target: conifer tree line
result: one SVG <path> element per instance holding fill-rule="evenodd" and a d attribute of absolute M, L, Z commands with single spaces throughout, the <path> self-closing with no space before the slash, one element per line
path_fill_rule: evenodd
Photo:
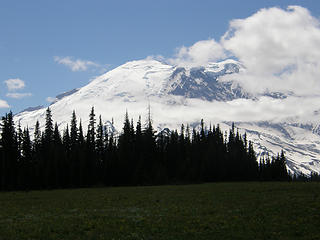
<path fill-rule="evenodd" d="M 80 119 L 79 123 L 73 110 L 70 123 L 61 133 L 57 123 L 53 123 L 50 107 L 46 109 L 45 129 L 41 132 L 38 120 L 36 123 L 32 142 L 28 127 L 23 129 L 19 125 L 15 127 L 12 112 L 7 113 L 2 119 L 1 126 L 0 149 L 0 190 L 46 189 L 95 186 L 146 185 L 188 183 L 220 181 L 282 180 L 287 180 L 291 177 L 287 173 L 285 157 L 283 151 L 279 156 L 260 160 L 259 164 L 251 141 L 247 141 L 246 134 L 240 135 L 233 125 L 228 134 L 223 132 L 218 125 L 206 127 L 201 119 L 200 130 L 190 129 L 189 125 L 182 125 L 180 131 L 163 131 L 156 134 L 149 114 L 146 123 L 141 123 L 141 116 L 136 124 L 125 114 L 122 132 L 117 136 L 107 132 L 103 125 L 101 115 L 97 120 L 93 106 L 89 116 L 89 123 L 85 134 Z"/>

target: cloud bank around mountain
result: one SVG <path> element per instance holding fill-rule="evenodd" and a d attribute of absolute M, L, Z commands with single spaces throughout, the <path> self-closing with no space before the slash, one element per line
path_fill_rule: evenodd
<path fill-rule="evenodd" d="M 228 31 L 224 35 L 219 42 L 212 39 L 210 40 L 200 41 L 189 47 L 184 46 L 178 49 L 174 58 L 167 61 L 179 65 L 194 67 L 204 65 L 211 61 L 221 60 L 232 57 L 237 59 L 244 65 L 246 69 L 238 74 L 227 76 L 220 80 L 231 81 L 235 81 L 242 85 L 246 90 L 254 94 L 258 94 L 269 91 L 292 93 L 301 96 L 308 96 L 319 95 L 320 89 L 320 23 L 318 19 L 312 16 L 308 10 L 300 6 L 290 6 L 286 9 L 282 9 L 277 7 L 261 9 L 250 17 L 243 19 L 235 19 L 230 22 Z"/>
<path fill-rule="evenodd" d="M 197 67 L 206 65 L 210 61 L 214 62 L 227 57 L 224 49 L 221 44 L 220 44 L 213 39 L 208 39 L 210 40 L 205 40 L 199 41 L 190 47 L 186 47 L 184 46 L 177 49 L 174 58 L 167 60 L 172 64 L 180 66 L 193 67 Z"/>

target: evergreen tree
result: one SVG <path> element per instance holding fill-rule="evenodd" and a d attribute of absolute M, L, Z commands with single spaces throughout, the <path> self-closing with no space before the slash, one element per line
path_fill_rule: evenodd
<path fill-rule="evenodd" d="M 123 130 L 120 136 L 119 137 L 119 159 L 118 166 L 117 166 L 119 170 L 118 182 L 121 184 L 129 184 L 132 180 L 132 174 L 133 176 L 132 167 L 133 145 L 133 141 L 131 131 L 131 125 L 129 119 L 128 113 L 126 110 L 123 128 Z"/>
<path fill-rule="evenodd" d="M 99 118 L 99 122 L 97 128 L 96 139 L 96 143 L 97 155 L 100 160 L 103 160 L 100 158 L 102 158 L 104 151 L 104 134 L 102 121 L 101 116 L 100 114 Z"/>
<path fill-rule="evenodd" d="M 16 131 L 17 137 L 16 135 L 17 142 L 18 154 L 18 158 L 17 160 L 19 163 L 20 159 L 19 159 L 22 153 L 22 146 L 23 136 L 23 132 L 22 130 L 20 121 L 18 122 L 17 133 Z"/>
<path fill-rule="evenodd" d="M 154 129 L 152 125 L 151 110 L 149 104 L 148 111 L 148 116 L 147 121 L 145 125 L 145 129 L 143 130 L 142 141 L 142 146 L 143 146 L 142 150 L 143 174 L 142 173 L 143 179 L 143 183 L 144 181 L 151 184 L 159 184 L 160 178 L 162 177 L 163 173 L 163 166 L 160 165 L 160 161 L 158 161 L 157 156 L 158 158 L 156 144 L 155 133 Z"/>
<path fill-rule="evenodd" d="M 103 178 L 102 173 L 103 175 L 103 170 L 102 170 L 104 162 L 105 147 L 104 144 L 104 134 L 102 120 L 100 114 L 99 118 L 99 122 L 97 126 L 96 139 L 96 147 L 97 167 L 96 165 L 97 169 L 98 172 L 96 173 L 98 177 L 99 182 L 102 181 Z"/>
<path fill-rule="evenodd" d="M 77 141 L 79 146 L 83 146 L 84 142 L 85 142 L 84 139 L 83 130 L 81 120 L 80 121 L 79 126 L 79 130 L 78 141 Z"/>
<path fill-rule="evenodd" d="M 40 166 L 41 184 L 42 182 L 44 188 L 52 188 L 54 187 L 55 179 L 55 173 L 56 169 L 55 168 L 54 156 L 55 148 L 54 150 L 53 135 L 54 131 L 53 124 L 51 109 L 48 107 L 46 111 L 45 122 L 45 127 L 43 136 L 42 141 L 42 152 L 40 162 Z"/>
<path fill-rule="evenodd" d="M 245 173 L 246 180 L 257 180 L 258 178 L 259 172 L 258 167 L 256 154 L 254 150 L 253 145 L 251 141 L 249 141 L 249 145 L 248 149 L 246 167 L 247 165 L 247 170 Z"/>
<path fill-rule="evenodd" d="M 87 137 L 87 142 L 90 146 L 93 150 L 95 146 L 95 125 L 96 121 L 95 118 L 94 107 L 92 107 L 91 110 L 89 117 L 89 121 Z"/>
<path fill-rule="evenodd" d="M 53 125 L 52 114 L 50 108 L 48 107 L 46 111 L 45 123 L 45 127 L 44 138 L 46 144 L 49 144 L 53 139 Z"/>
<path fill-rule="evenodd" d="M 36 121 L 34 133 L 34 151 L 37 151 L 38 153 L 41 143 L 41 134 L 39 121 Z"/>
<path fill-rule="evenodd" d="M 35 188 L 41 188 L 43 185 L 42 180 L 43 164 L 42 157 L 43 159 L 42 146 L 42 133 L 41 133 L 39 121 L 37 119 L 34 129 L 34 136 L 32 148 L 33 156 L 33 170 L 34 168 L 33 184 Z"/>
<path fill-rule="evenodd" d="M 132 161 L 134 166 L 132 170 L 132 180 L 133 184 L 137 184 L 142 182 L 141 176 L 142 172 L 142 147 L 142 130 L 141 117 L 140 115 L 136 125 L 136 129 L 134 137 L 134 153 L 132 157 Z"/>
<path fill-rule="evenodd" d="M 6 190 L 17 189 L 17 175 L 18 159 L 19 155 L 17 141 L 16 133 L 13 120 L 13 115 L 11 111 L 2 118 L 1 131 L 1 137 L 2 153 L 3 157 L 2 162 L 1 183 L 2 189 Z"/>
<path fill-rule="evenodd" d="M 86 168 L 86 162 L 85 160 L 87 155 L 86 152 L 87 151 L 86 146 L 85 140 L 84 138 L 82 124 L 80 119 L 80 121 L 79 126 L 77 146 L 78 146 L 78 151 L 77 168 L 74 170 L 76 171 L 77 183 L 78 186 L 83 186 L 87 184 L 88 182 L 88 180 L 86 178 L 87 175 L 85 174 Z"/>
<path fill-rule="evenodd" d="M 275 176 L 276 174 L 275 180 L 289 180 L 289 177 L 286 166 L 286 160 L 283 149 L 276 159 L 275 165 L 276 171 Z"/>
<path fill-rule="evenodd" d="M 71 120 L 70 129 L 70 141 L 71 149 L 74 150 L 77 144 L 78 135 L 77 122 L 75 111 L 73 111 Z"/>
<path fill-rule="evenodd" d="M 96 177 L 97 169 L 97 161 L 96 156 L 95 139 L 96 133 L 95 126 L 96 120 L 95 118 L 94 107 L 92 107 L 90 112 L 89 119 L 88 129 L 86 141 L 87 145 L 86 150 L 86 166 L 87 170 L 86 171 L 87 175 L 86 176 L 87 182 L 90 186 L 96 183 L 97 175 Z"/>
<path fill-rule="evenodd" d="M 65 130 L 64 128 L 63 137 L 63 144 L 66 161 L 65 164 L 65 172 L 66 170 L 65 177 L 65 181 L 67 184 L 67 186 L 73 186 L 73 166 L 71 150 L 71 139 L 70 137 L 68 123 Z"/>
<path fill-rule="evenodd" d="M 21 178 L 21 185 L 22 189 L 28 189 L 33 186 L 34 179 L 32 179 L 33 172 L 32 165 L 32 144 L 30 138 L 29 129 L 27 128 L 23 130 L 22 143 L 21 150 L 22 154 L 21 161 L 20 167 L 21 165 L 21 172 L 20 170 Z"/>
<path fill-rule="evenodd" d="M 54 147 L 52 159 L 53 163 L 53 170 L 52 168 L 54 178 L 52 182 L 55 187 L 66 187 L 67 185 L 66 178 L 67 180 L 66 174 L 67 176 L 66 169 L 66 162 L 67 162 L 66 158 L 67 158 L 65 149 L 63 145 L 61 135 L 57 123 L 55 123 L 53 137 L 53 143 Z"/>
<path fill-rule="evenodd" d="M 53 137 L 53 141 L 55 145 L 61 145 L 62 143 L 62 141 L 60 133 L 58 126 L 57 122 L 56 124 L 55 122 Z"/>
<path fill-rule="evenodd" d="M 65 149 L 67 153 L 69 153 L 71 149 L 71 141 L 69 133 L 69 128 L 68 123 L 65 129 L 64 128 L 63 137 L 63 144 Z"/>
<path fill-rule="evenodd" d="M 4 151 L 2 142 L 2 138 L 0 136 L 0 190 L 1 190 L 5 189 L 6 181 L 5 183 L 6 178 L 5 174 L 4 170 L 5 172 L 5 164 Z"/>

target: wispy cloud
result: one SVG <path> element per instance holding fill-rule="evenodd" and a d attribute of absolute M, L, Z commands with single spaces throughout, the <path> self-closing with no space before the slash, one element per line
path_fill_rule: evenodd
<path fill-rule="evenodd" d="M 1 100 L 0 98 L 0 108 L 9 108 L 9 105 L 5 100 Z"/>
<path fill-rule="evenodd" d="M 57 100 L 57 98 L 53 97 L 47 97 L 46 100 L 47 102 L 51 103 Z"/>
<path fill-rule="evenodd" d="M 4 82 L 6 85 L 9 91 L 15 91 L 13 90 L 23 89 L 25 86 L 25 82 L 22 80 L 18 78 L 14 78 L 16 79 L 9 79 L 4 81 Z"/>
<path fill-rule="evenodd" d="M 19 90 L 24 89 L 26 85 L 24 81 L 19 78 L 14 78 L 16 79 L 9 79 L 4 81 L 4 82 L 6 85 L 9 92 L 6 95 L 6 97 L 11 98 L 17 99 L 21 99 L 23 98 L 32 96 L 32 93 L 20 93 L 15 91 Z M 7 103 L 5 101 L 5 105 L 3 102 L 2 105 L 6 106 Z"/>
<path fill-rule="evenodd" d="M 7 93 L 6 96 L 10 98 L 20 99 L 23 98 L 32 96 L 32 94 L 30 93 Z"/>
<path fill-rule="evenodd" d="M 64 57 L 55 56 L 53 60 L 59 64 L 60 64 L 64 65 L 68 67 L 73 71 L 75 72 L 78 71 L 85 71 L 89 69 L 91 67 L 100 68 L 101 66 L 101 65 L 92 61 L 78 59 L 74 59 L 71 57 L 70 56 Z"/>

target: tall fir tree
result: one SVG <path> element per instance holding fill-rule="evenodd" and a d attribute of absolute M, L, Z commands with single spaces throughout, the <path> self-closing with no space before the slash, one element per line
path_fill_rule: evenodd
<path fill-rule="evenodd" d="M 20 170 L 21 176 L 21 188 L 24 189 L 29 189 L 32 187 L 34 180 L 32 176 L 33 176 L 32 159 L 32 144 L 30 138 L 29 130 L 28 127 L 23 130 L 22 140 L 21 153 L 21 162 L 20 167 L 21 165 L 21 172 Z"/>
<path fill-rule="evenodd" d="M 53 124 L 52 115 L 50 107 L 48 107 L 46 111 L 45 121 L 45 125 L 44 138 L 46 144 L 52 142 L 53 138 Z"/>
<path fill-rule="evenodd" d="M 102 121 L 101 114 L 99 117 L 99 122 L 97 126 L 96 139 L 96 147 L 97 153 L 99 158 L 102 158 L 104 151 L 104 134 Z"/>
<path fill-rule="evenodd" d="M 92 185 L 96 183 L 97 177 L 96 172 L 97 174 L 97 164 L 96 153 L 95 142 L 96 132 L 95 127 L 96 121 L 95 116 L 94 107 L 92 107 L 89 116 L 89 121 L 87 135 L 86 141 L 87 145 L 86 152 L 86 162 L 87 172 L 86 170 L 87 175 L 86 177 L 88 185 Z"/>
<path fill-rule="evenodd" d="M 34 142 L 33 147 L 34 145 L 34 150 L 38 152 L 41 144 L 41 133 L 39 121 L 37 120 L 35 125 L 34 136 Z"/>
<path fill-rule="evenodd" d="M 70 129 L 70 139 L 71 149 L 74 149 L 76 147 L 78 138 L 78 133 L 77 122 L 76 115 L 75 111 L 73 111 L 71 120 Z"/>
<path fill-rule="evenodd" d="M 17 142 L 17 138 L 13 120 L 13 115 L 11 111 L 2 118 L 1 131 L 1 136 L 2 152 L 3 156 L 2 163 L 1 182 L 2 189 L 7 190 L 17 189 L 17 178 L 18 158 L 19 154 Z"/>
<path fill-rule="evenodd" d="M 127 184 L 131 181 L 132 175 L 132 168 L 131 163 L 132 165 L 133 145 L 133 141 L 131 133 L 131 125 L 129 119 L 128 113 L 126 110 L 122 133 L 119 137 L 119 158 L 117 166 L 119 169 L 120 175 L 118 177 L 118 181 L 122 184 Z"/>
<path fill-rule="evenodd" d="M 95 144 L 95 126 L 96 122 L 94 110 L 94 107 L 92 107 L 91 110 L 89 117 L 89 122 L 87 136 L 87 143 L 91 146 L 89 147 L 94 148 Z"/>

